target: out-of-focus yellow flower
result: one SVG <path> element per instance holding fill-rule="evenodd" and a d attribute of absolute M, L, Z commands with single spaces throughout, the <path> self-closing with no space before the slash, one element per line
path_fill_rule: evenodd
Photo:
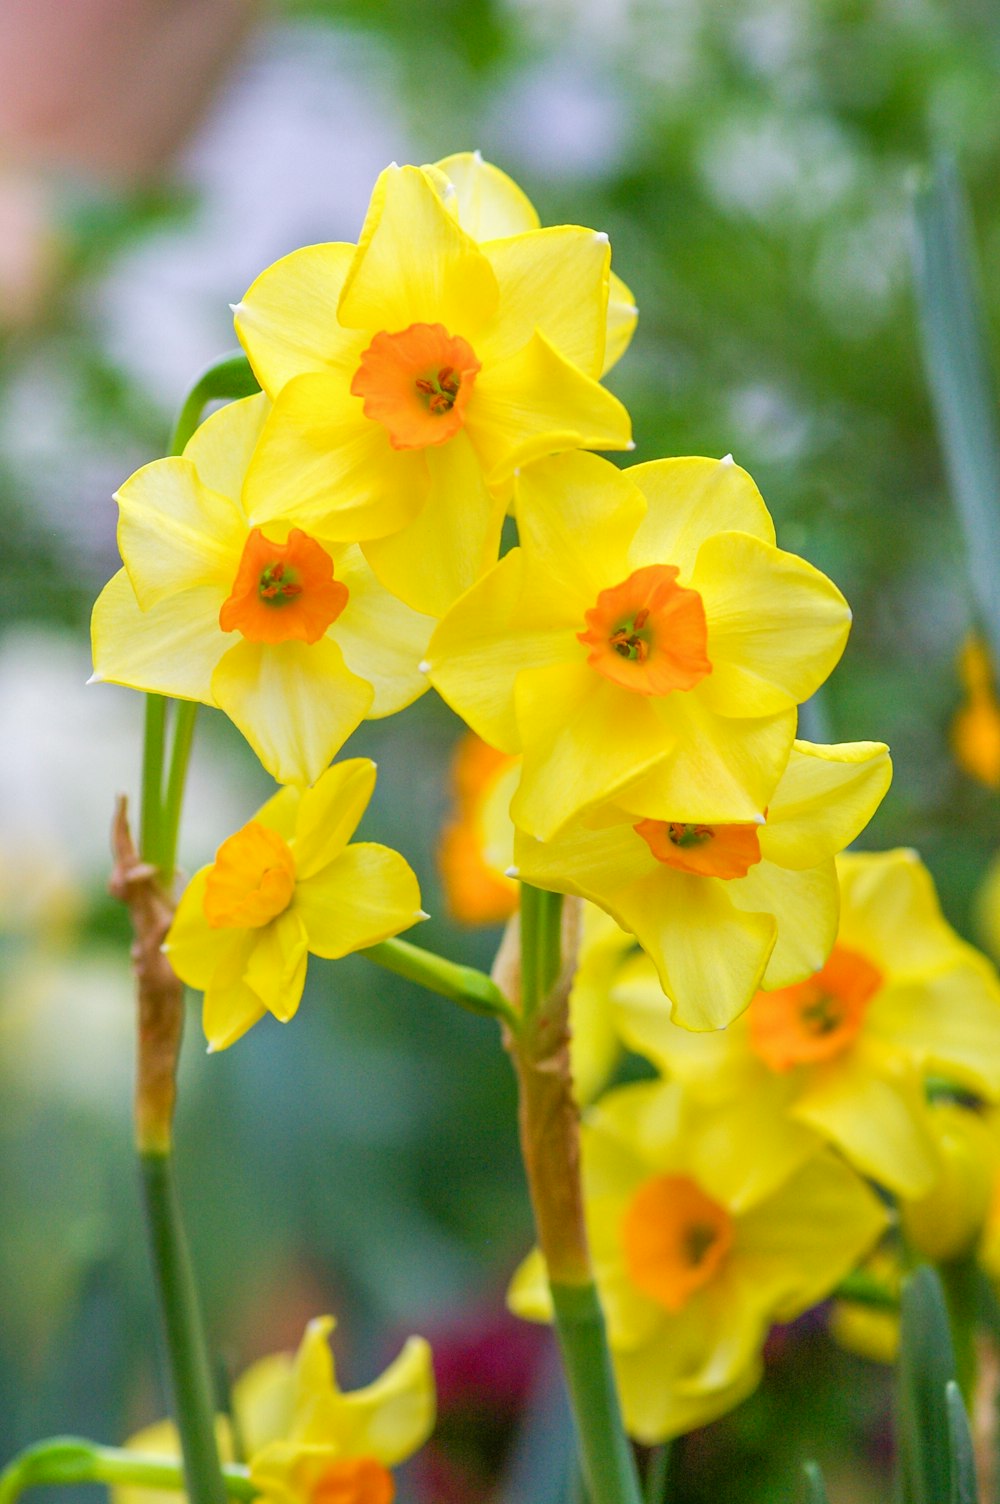
<path fill-rule="evenodd" d="M 293 509 L 303 524 L 329 537 L 363 541 L 367 556 L 384 584 L 417 609 L 438 615 L 494 561 L 514 472 L 542 455 L 573 448 L 621 449 L 631 445 L 629 414 L 599 382 L 605 363 L 610 254 L 607 236 L 570 225 L 478 240 L 463 227 L 459 194 L 443 170 L 392 165 L 376 183 L 358 245 L 326 244 L 297 250 L 262 273 L 236 308 L 236 329 L 262 387 L 276 402 L 248 481 L 254 507 L 280 517 Z"/>
<path fill-rule="evenodd" d="M 425 1442 L 433 1428 L 435 1413 L 434 1379 L 429 1346 L 423 1338 L 411 1337 L 394 1363 L 370 1386 L 344 1394 L 337 1385 L 328 1340 L 336 1322 L 327 1315 L 310 1321 L 297 1354 L 278 1354 L 255 1363 L 233 1386 L 232 1403 L 236 1432 L 246 1452 L 251 1479 L 267 1504 L 392 1504 L 396 1486 L 390 1469 L 402 1463 Z M 175 1424 L 164 1421 L 129 1438 L 128 1448 L 150 1455 L 174 1458 L 181 1454 Z M 114 1489 L 115 1504 L 162 1504 L 182 1496 L 132 1487 Z M 224 1461 L 233 1457 L 232 1433 L 227 1418 L 218 1417 L 217 1432 Z"/>
<path fill-rule="evenodd" d="M 878 1306 L 856 1300 L 840 1298 L 834 1301 L 829 1314 L 828 1329 L 832 1338 L 842 1347 L 872 1361 L 888 1364 L 894 1363 L 898 1352 L 900 1323 L 898 1311 L 888 1306 Z M 860 1271 L 882 1287 L 888 1297 L 898 1300 L 901 1287 L 902 1271 L 898 1255 L 884 1242 L 863 1264 Z"/>
<path fill-rule="evenodd" d="M 941 915 L 930 876 L 913 852 L 903 851 L 840 856 L 841 914 L 838 940 L 825 966 L 808 980 L 779 990 L 757 993 L 747 1012 L 722 1033 L 694 1034 L 673 1024 L 666 1014 L 656 976 L 647 960 L 629 962 L 615 989 L 621 1031 L 626 1041 L 702 1098 L 735 1111 L 748 1096 L 787 1114 L 787 1134 L 774 1150 L 778 1158 L 798 1155 L 802 1139 L 820 1136 L 838 1147 L 862 1172 L 911 1199 L 929 1194 L 939 1171 L 938 1153 L 927 1116 L 923 1081 L 932 1072 L 991 1101 L 1000 1098 L 1000 985 L 991 964 L 956 935 Z"/>
<path fill-rule="evenodd" d="M 270 510 L 266 519 L 255 513 L 244 487 L 247 466 L 269 406 L 262 394 L 229 405 L 210 417 L 190 440 L 181 457 L 158 460 L 136 472 L 119 491 L 119 544 L 125 565 L 99 596 L 93 615 L 94 678 L 220 707 L 244 733 L 265 768 L 280 782 L 314 782 L 362 719 L 392 714 L 420 696 L 426 684 L 417 668 L 433 622 L 409 609 L 380 586 L 360 550 L 302 530 L 293 514 Z"/>
<path fill-rule="evenodd" d="M 508 238 L 540 229 L 540 220 L 536 210 L 523 192 L 511 178 L 476 152 L 455 153 L 424 170 L 445 175 L 448 184 L 443 199 L 464 230 L 479 242 Z M 638 312 L 632 292 L 612 269 L 609 284 L 605 347 L 602 374 L 614 365 L 628 346 L 636 325 Z"/>
<path fill-rule="evenodd" d="M 372 842 L 347 845 L 370 799 L 375 780 L 375 765 L 367 759 L 354 759 L 332 766 L 311 789 L 284 788 L 263 806 L 249 823 L 220 845 L 214 863 L 196 873 L 183 894 L 164 946 L 174 969 L 185 983 L 204 992 L 203 1024 L 210 1050 L 222 1050 L 241 1037 L 268 1011 L 284 1023 L 297 1012 L 305 981 L 308 953 L 334 960 L 392 936 L 423 918 L 416 877 L 401 855 Z"/>
<path fill-rule="evenodd" d="M 646 1083 L 613 1092 L 594 1109 L 583 1129 L 583 1176 L 595 1274 L 607 1317 L 609 1339 L 628 1431 L 648 1445 L 699 1426 L 733 1407 L 755 1387 L 761 1375 L 761 1349 L 771 1323 L 789 1320 L 825 1297 L 867 1251 L 885 1227 L 886 1215 L 878 1200 L 850 1168 L 828 1150 L 811 1156 L 787 1177 L 775 1172 L 757 1137 L 764 1111 L 747 1098 L 741 1120 L 720 1121 L 711 1110 L 687 1100 L 674 1083 Z M 541 1256 L 535 1251 L 516 1273 L 508 1300 L 516 1313 L 530 1319 L 549 1320 L 551 1309 Z"/>
<path fill-rule="evenodd" d="M 520 759 L 497 751 L 471 732 L 461 737 L 451 767 L 457 815 L 444 829 L 439 850 L 439 862 L 449 909 L 458 920 L 470 923 L 498 922 L 511 916 L 518 906 L 519 883 L 507 875 L 513 859 L 514 829 L 508 810 L 520 773 Z M 578 961 L 570 996 L 571 1061 L 575 1095 L 580 1103 L 590 1101 L 606 1084 L 622 1054 L 609 997 L 610 985 L 621 963 L 634 946 L 633 937 L 594 905 L 584 904 Z"/>
<path fill-rule="evenodd" d="M 993 668 L 986 645 L 978 635 L 971 633 L 965 639 L 959 655 L 958 672 L 965 695 L 964 703 L 954 716 L 951 727 L 951 744 L 956 761 L 962 770 L 977 781 L 992 789 L 1000 788 L 1000 703 L 997 698 Z"/>
<path fill-rule="evenodd" d="M 1000 1142 L 979 1113 L 956 1103 L 940 1101 L 929 1104 L 928 1122 L 938 1153 L 938 1173 L 930 1191 L 924 1197 L 899 1202 L 902 1231 L 913 1248 L 923 1257 L 940 1263 L 969 1254 L 980 1239 L 991 1205 L 1000 1164 Z"/>
<path fill-rule="evenodd" d="M 548 839 L 578 812 L 609 798 L 641 818 L 709 822 L 760 821 L 787 759 L 795 731 L 795 706 L 820 684 L 840 657 L 849 627 L 850 611 L 831 581 L 803 561 L 776 548 L 770 517 L 749 475 L 731 463 L 696 458 L 653 462 L 624 472 L 592 455 L 566 454 L 534 464 L 520 478 L 517 503 L 521 543 L 460 600 L 437 628 L 428 651 L 428 676 L 446 700 L 492 745 L 525 755 L 521 782 L 511 810 L 517 825 L 538 839 Z"/>
<path fill-rule="evenodd" d="M 715 825 L 622 817 L 602 807 L 591 829 L 584 819 L 576 820 L 545 844 L 519 833 L 514 848 L 519 876 L 538 886 L 577 894 L 601 906 L 636 937 L 655 964 L 675 1021 L 689 1029 L 723 1028 L 744 1009 L 759 986 L 784 988 L 821 968 L 835 940 L 840 902 L 834 858 L 864 828 L 888 787 L 892 772 L 887 750 L 882 744 L 856 743 L 827 747 L 797 741 L 769 806 L 765 824 Z"/>

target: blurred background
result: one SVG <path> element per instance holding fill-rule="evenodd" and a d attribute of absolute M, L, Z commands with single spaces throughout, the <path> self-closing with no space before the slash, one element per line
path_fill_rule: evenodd
<path fill-rule="evenodd" d="M 606 230 L 642 313 L 636 338 L 610 383 L 633 412 L 638 458 L 731 452 L 755 477 L 776 517 L 780 541 L 832 574 L 855 609 L 852 642 L 804 734 L 891 743 L 896 783 L 863 845 L 917 845 L 938 879 L 947 915 L 970 937 L 983 922 L 976 896 L 1000 838 L 1000 749 L 975 780 L 956 766 L 948 731 L 962 696 L 956 662 L 971 617 L 961 540 L 952 515 L 920 366 L 910 269 L 908 204 L 912 178 L 936 143 L 956 151 L 973 203 L 990 322 L 1000 317 L 1000 22 L 991 0 L 321 0 L 173 0 L 6 0 L 0 10 L 0 525 L 7 540 L 0 607 L 0 1455 L 56 1431 L 116 1442 L 164 1411 L 141 1221 L 130 1153 L 131 1013 L 124 918 L 104 895 L 112 795 L 139 789 L 141 699 L 106 686 L 87 688 L 89 607 L 116 565 L 114 488 L 130 471 L 163 452 L 173 411 L 201 366 L 234 346 L 229 307 L 268 262 L 305 242 L 356 238 L 375 175 L 390 160 L 422 162 L 475 146 L 523 185 L 546 223 L 578 222 Z M 437 1441 L 402 1482 L 405 1500 L 555 1503 L 566 1496 L 568 1439 L 548 1335 L 504 1315 L 504 1283 L 531 1239 L 514 1140 L 512 1079 L 492 1026 L 355 961 L 315 968 L 295 1027 L 264 1021 L 237 1049 L 207 1060 L 191 1016 L 179 1128 L 180 1175 L 220 1369 L 233 1375 L 258 1355 L 296 1344 L 308 1316 L 334 1309 L 341 1382 L 368 1382 L 411 1330 L 435 1342 L 443 1413 Z M 840 1351 L 816 1319 L 772 1338 L 764 1389 L 732 1417 L 683 1443 L 682 1502 L 791 1498 L 800 1455 L 819 1455 L 836 1498 L 877 1499 L 888 1421 L 886 1371 Z M 381 783 L 363 834 L 400 844 L 421 875 L 427 909 L 441 913 L 433 848 L 448 806 L 447 761 L 458 723 L 429 696 L 387 726 L 367 725 L 350 748 L 377 757 Z M 202 714 L 181 859 L 193 871 L 269 791 L 240 737 L 208 711 Z M 433 919 L 421 942 L 487 966 L 498 935 Z"/>

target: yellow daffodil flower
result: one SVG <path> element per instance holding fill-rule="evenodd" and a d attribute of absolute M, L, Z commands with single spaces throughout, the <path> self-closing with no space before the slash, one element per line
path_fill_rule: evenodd
<path fill-rule="evenodd" d="M 370 799 L 375 780 L 375 765 L 367 759 L 354 759 L 332 766 L 310 790 L 286 787 L 269 800 L 245 826 L 221 844 L 214 862 L 195 874 L 184 893 L 164 945 L 173 968 L 185 983 L 204 992 L 203 1024 L 210 1050 L 222 1050 L 241 1037 L 268 1011 L 284 1023 L 297 1012 L 305 981 L 308 953 L 333 960 L 392 936 L 423 918 L 417 881 L 406 861 L 391 849 L 373 843 L 348 844 Z"/>
<path fill-rule="evenodd" d="M 963 643 L 959 658 L 959 675 L 965 695 L 964 703 L 955 715 L 951 727 L 951 743 L 956 762 L 965 773 L 990 789 L 1000 788 L 1000 706 L 998 702 L 993 668 L 986 645 L 976 634 L 970 634 Z"/>
<path fill-rule="evenodd" d="M 232 1400 L 235 1429 L 245 1450 L 251 1479 L 266 1504 L 392 1504 L 396 1488 L 391 1469 L 406 1460 L 429 1438 L 435 1419 L 434 1379 L 429 1346 L 421 1337 L 411 1337 L 390 1367 L 372 1384 L 347 1394 L 338 1389 L 328 1339 L 336 1322 L 327 1315 L 310 1321 L 297 1354 L 278 1354 L 255 1363 L 233 1386 Z M 179 1457 L 180 1441 L 173 1422 L 161 1422 L 130 1438 L 129 1448 L 152 1456 Z M 157 1504 L 183 1496 L 131 1487 L 114 1489 L 115 1504 Z M 226 1417 L 218 1418 L 220 1448 L 226 1461 L 233 1456 L 232 1434 Z"/>
<path fill-rule="evenodd" d="M 245 490 L 246 469 L 270 405 L 262 394 L 227 406 L 209 418 L 190 440 L 181 457 L 158 460 L 136 472 L 119 491 L 119 544 L 125 566 L 108 584 L 96 603 L 93 619 L 94 678 L 222 708 L 244 734 L 267 771 L 280 782 L 309 783 L 317 778 L 363 718 L 389 715 L 419 697 L 426 685 L 417 668 L 433 622 L 409 609 L 380 586 L 359 549 L 302 529 L 294 515 L 269 511 L 266 519 L 254 512 Z"/>
<path fill-rule="evenodd" d="M 939 1171 L 938 1151 L 927 1118 L 923 1081 L 931 1071 L 988 1100 L 1000 1100 L 1000 985 L 991 964 L 956 935 L 942 916 L 929 874 L 912 851 L 840 856 L 841 917 L 837 942 L 823 969 L 799 984 L 757 994 L 747 1011 L 721 1034 L 694 1034 L 671 1023 L 663 1007 L 658 980 L 649 961 L 629 962 L 614 990 L 621 1030 L 626 1041 L 703 1099 L 737 1111 L 748 1095 L 788 1115 L 787 1141 L 774 1152 L 796 1154 L 803 1136 L 828 1140 L 863 1172 L 904 1197 L 916 1198 L 930 1193 Z"/>
<path fill-rule="evenodd" d="M 636 1440 L 651 1445 L 698 1426 L 731 1409 L 755 1387 L 761 1375 L 761 1350 L 771 1323 L 788 1321 L 825 1297 L 865 1254 L 885 1228 L 886 1215 L 877 1198 L 845 1163 L 827 1150 L 810 1156 L 787 1177 L 777 1172 L 766 1151 L 774 1135 L 764 1107 L 747 1097 L 741 1119 L 719 1123 L 712 1111 L 687 1099 L 673 1083 L 644 1083 L 611 1093 L 592 1111 L 583 1129 L 583 1174 L 589 1237 L 627 1429 Z M 529 1319 L 549 1320 L 551 1309 L 541 1256 L 535 1252 L 516 1273 L 508 1300 L 516 1313 Z"/>
<path fill-rule="evenodd" d="M 519 481 L 517 511 L 521 540 L 444 618 L 431 640 L 426 667 L 434 686 L 479 735 L 504 751 L 525 753 L 521 782 L 511 809 L 516 825 L 545 841 L 580 811 L 610 798 L 640 817 L 708 823 L 760 821 L 788 758 L 795 731 L 795 708 L 832 671 L 846 640 L 851 615 L 839 591 L 811 565 L 775 547 L 772 521 L 750 477 L 734 464 L 698 458 L 657 461 L 623 472 L 595 455 L 565 454 L 529 466 Z"/>
<path fill-rule="evenodd" d="M 923 1258 L 943 1263 L 972 1253 L 980 1238 L 989 1215 L 1000 1170 L 1000 1140 L 980 1113 L 954 1102 L 939 1101 L 929 1104 L 928 1123 L 938 1154 L 938 1172 L 931 1190 L 924 1197 L 899 1202 L 901 1227 L 907 1243 Z"/>
<path fill-rule="evenodd" d="M 328 537 L 360 542 L 382 582 L 416 609 L 439 615 L 495 561 L 514 471 L 539 456 L 574 448 L 622 449 L 631 445 L 628 412 L 599 382 L 605 363 L 610 251 L 606 236 L 573 225 L 476 240 L 448 204 L 461 199 L 442 170 L 392 165 L 376 184 L 358 245 L 328 244 L 299 249 L 262 272 L 235 310 L 237 331 L 262 387 L 276 403 L 248 479 L 252 510 L 277 517 L 294 510 L 302 525 Z"/>
<path fill-rule="evenodd" d="M 602 907 L 635 936 L 655 964 L 675 1021 L 689 1029 L 722 1029 L 748 1005 L 758 986 L 784 988 L 820 970 L 836 938 L 839 903 L 834 857 L 863 829 L 888 788 L 892 772 L 887 750 L 882 744 L 854 743 L 828 747 L 797 741 L 762 824 L 706 824 L 623 817 L 602 807 L 592 827 L 578 819 L 545 844 L 519 833 L 515 843 L 515 869 L 523 880 L 541 887 L 577 894 Z"/>

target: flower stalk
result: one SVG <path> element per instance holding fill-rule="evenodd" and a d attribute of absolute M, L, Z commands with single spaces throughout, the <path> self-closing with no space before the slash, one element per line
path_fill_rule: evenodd
<path fill-rule="evenodd" d="M 185 1490 L 185 1474 L 180 1464 L 162 1457 L 98 1445 L 82 1438 L 56 1437 L 31 1446 L 14 1458 L 0 1476 L 0 1504 L 14 1504 L 27 1489 L 39 1486 L 83 1484 L 129 1485 L 159 1490 Z M 222 1470 L 227 1498 L 245 1501 L 253 1500 L 257 1492 L 245 1467 L 230 1465 Z"/>

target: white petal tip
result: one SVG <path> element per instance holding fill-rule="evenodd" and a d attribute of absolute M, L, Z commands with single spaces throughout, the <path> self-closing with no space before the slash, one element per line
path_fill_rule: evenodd
<path fill-rule="evenodd" d="M 505 869 L 504 875 L 509 878 L 514 879 L 519 879 L 519 868 L 515 866 L 511 866 Z"/>
<path fill-rule="evenodd" d="M 86 682 L 87 686 L 105 682 L 104 678 L 96 670 L 88 679 Z"/>
<path fill-rule="evenodd" d="M 393 170 L 398 171 L 400 170 L 398 162 L 394 160 L 388 164 L 387 171 Z"/>
<path fill-rule="evenodd" d="M 720 464 L 728 466 L 733 466 L 735 463 L 732 453 L 729 453 L 721 458 L 719 462 Z"/>
<path fill-rule="evenodd" d="M 418 667 L 418 672 L 425 675 L 429 673 L 431 669 L 431 661 L 424 659 L 419 662 Z"/>
<path fill-rule="evenodd" d="M 422 922 L 430 919 L 431 915 L 422 909 L 417 911 L 414 918 L 414 922 Z"/>
<path fill-rule="evenodd" d="M 607 232 L 598 231 L 600 232 L 594 232 L 594 238 L 598 243 L 607 244 L 609 243 L 609 237 Z"/>
<path fill-rule="evenodd" d="M 480 148 L 475 148 L 472 153 L 473 160 L 478 164 L 482 164 L 484 160 Z"/>
<path fill-rule="evenodd" d="M 629 440 L 625 447 L 627 452 L 631 452 L 635 450 L 636 446 L 636 442 L 633 440 Z"/>
<path fill-rule="evenodd" d="M 210 1042 L 206 1048 L 206 1054 L 211 1055 L 219 1052 L 219 1046 Z"/>
<path fill-rule="evenodd" d="M 638 317 L 639 313 L 639 309 L 637 305 L 633 303 L 624 306 L 624 311 L 631 316 Z"/>
<path fill-rule="evenodd" d="M 766 815 L 763 813 L 759 813 L 754 816 L 753 823 L 763 826 L 766 822 Z"/>
<path fill-rule="evenodd" d="M 515 478 L 519 478 L 521 474 L 521 467 L 515 467 L 513 471 L 513 475 Z"/>
<path fill-rule="evenodd" d="M 235 318 L 236 317 L 240 316 L 244 311 L 245 306 L 242 301 L 240 302 L 228 304 Z"/>

